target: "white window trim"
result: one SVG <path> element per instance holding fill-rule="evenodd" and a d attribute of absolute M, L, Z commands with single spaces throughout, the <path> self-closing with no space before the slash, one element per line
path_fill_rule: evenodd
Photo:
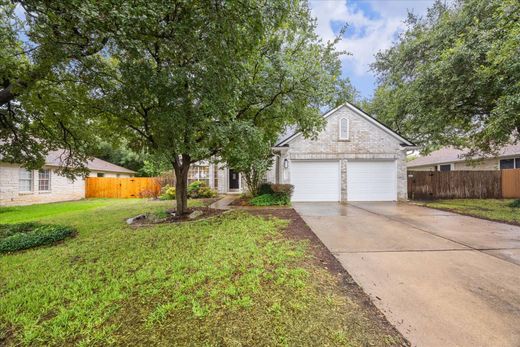
<path fill-rule="evenodd" d="M 442 171 L 440 170 L 440 166 L 449 165 L 450 165 L 450 171 L 455 171 L 454 163 L 444 163 L 442 164 L 438 164 L 437 166 L 437 170 L 438 172 Z"/>
<path fill-rule="evenodd" d="M 27 170 L 23 168 L 18 169 L 20 170 L 24 170 L 30 173 L 30 183 L 31 181 L 30 187 L 31 189 L 27 191 L 28 190 L 21 190 L 20 187 L 20 179 L 21 181 L 20 175 L 20 171 L 19 174 L 19 181 L 18 179 L 19 184 L 19 188 L 18 192 L 21 194 L 30 194 L 34 192 L 34 182 L 35 184 L 34 175 L 34 171 L 32 170 Z M 26 180 L 28 179 L 23 179 Z"/>
<path fill-rule="evenodd" d="M 50 189 L 44 190 L 40 190 L 40 178 L 39 173 L 40 173 L 38 169 L 38 192 L 43 193 L 47 193 L 52 191 L 52 170 L 50 169 L 40 169 L 43 171 L 48 171 L 49 173 L 48 184 L 48 188 Z"/>
<path fill-rule="evenodd" d="M 350 128 L 350 122 L 348 118 L 342 117 L 339 121 L 339 140 L 349 140 Z M 346 137 L 343 137 L 342 134 L 342 122 L 345 121 L 346 121 L 347 127 L 347 133 Z"/>

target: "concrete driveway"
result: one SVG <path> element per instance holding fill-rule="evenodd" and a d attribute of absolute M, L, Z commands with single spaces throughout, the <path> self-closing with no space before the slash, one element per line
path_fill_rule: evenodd
<path fill-rule="evenodd" d="M 330 249 L 356 281 L 371 297 L 376 305 L 399 330 L 416 346 L 520 346 L 520 227 L 497 223 L 403 203 L 350 203 L 346 205 L 335 203 L 294 203 L 294 207 L 326 246 Z"/>

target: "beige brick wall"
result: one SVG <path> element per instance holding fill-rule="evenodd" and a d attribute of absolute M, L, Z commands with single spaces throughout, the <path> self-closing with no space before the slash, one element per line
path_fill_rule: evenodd
<path fill-rule="evenodd" d="M 52 170 L 51 175 L 51 190 L 47 192 L 42 192 L 38 191 L 38 170 L 33 171 L 32 192 L 19 192 L 19 180 L 20 166 L 11 164 L 0 163 L 0 206 L 19 205 L 24 205 L 81 199 L 85 197 L 84 180 L 80 179 L 72 181 L 65 177 L 59 175 L 54 172 L 52 168 L 47 168 Z"/>
<path fill-rule="evenodd" d="M 497 158 L 493 159 L 487 159 L 477 163 L 474 165 L 469 164 L 466 162 L 460 162 L 454 163 L 454 170 L 467 170 L 471 171 L 478 170 L 483 170 L 488 171 L 499 170 L 500 166 L 499 165 L 499 160 L 500 159 Z"/>
<path fill-rule="evenodd" d="M 499 161 L 498 157 L 493 159 L 488 159 L 472 164 L 465 161 L 457 162 L 453 163 L 453 170 L 460 171 L 490 171 L 499 170 L 500 166 L 499 165 Z M 435 171 L 436 165 L 424 165 L 426 166 L 420 166 L 407 169 L 413 171 Z"/>
<path fill-rule="evenodd" d="M 347 201 L 346 177 L 348 162 L 352 160 L 397 160 L 397 191 L 399 200 L 407 200 L 407 174 L 405 159 L 406 154 L 400 145 L 400 141 L 379 127 L 345 106 L 328 117 L 327 125 L 315 140 L 307 139 L 299 136 L 290 142 L 288 150 L 281 156 L 281 164 L 285 158 L 289 160 L 289 169 L 284 169 L 282 163 L 280 171 L 280 180 L 284 183 L 290 183 L 290 160 L 339 160 L 341 165 L 342 201 Z M 342 117 L 349 119 L 349 141 L 339 140 L 339 121 Z"/>
<path fill-rule="evenodd" d="M 435 166 L 433 165 L 429 165 L 425 166 L 422 166 L 410 168 L 407 169 L 410 171 L 435 171 Z"/>

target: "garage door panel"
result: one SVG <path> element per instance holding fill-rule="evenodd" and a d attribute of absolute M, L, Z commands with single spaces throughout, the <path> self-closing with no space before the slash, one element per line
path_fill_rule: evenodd
<path fill-rule="evenodd" d="M 296 161 L 291 163 L 291 183 L 295 186 L 292 201 L 340 201 L 340 181 L 339 162 L 319 161 Z"/>
<path fill-rule="evenodd" d="M 396 166 L 395 161 L 367 161 L 363 162 L 347 162 L 347 199 L 350 201 L 392 201 L 396 200 Z"/>

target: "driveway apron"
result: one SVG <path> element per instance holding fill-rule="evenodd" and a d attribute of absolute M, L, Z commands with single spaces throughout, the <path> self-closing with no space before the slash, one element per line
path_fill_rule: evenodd
<path fill-rule="evenodd" d="M 520 346 L 520 227 L 488 221 L 404 203 L 359 202 L 346 204 L 330 203 L 294 203 L 295 208 L 311 228 L 386 316 L 415 346 Z"/>

